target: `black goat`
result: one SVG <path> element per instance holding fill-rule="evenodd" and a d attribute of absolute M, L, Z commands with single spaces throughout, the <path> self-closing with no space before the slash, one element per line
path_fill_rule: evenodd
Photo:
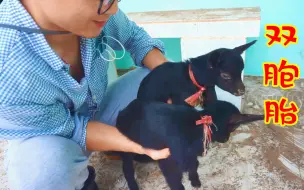
<path fill-rule="evenodd" d="M 200 187 L 201 185 L 197 171 L 198 164 L 197 156 L 201 156 L 207 149 L 209 141 L 215 141 L 223 143 L 228 141 L 230 135 L 240 124 L 264 119 L 264 115 L 259 115 L 241 114 L 238 109 L 231 103 L 224 101 L 216 101 L 206 106 L 203 111 L 198 111 L 193 108 L 187 106 L 181 105 L 168 104 L 160 102 L 148 102 L 137 99 L 132 102 L 123 110 L 119 114 L 117 120 L 117 128 L 125 135 L 132 140 L 140 144 L 144 147 L 156 149 L 161 149 L 169 147 L 171 154 L 169 158 L 158 161 L 161 170 L 165 177 L 168 184 L 172 190 L 180 190 L 185 188 L 181 182 L 183 172 L 189 171 L 189 179 L 193 187 Z M 133 160 L 142 161 L 150 161 L 149 157 L 132 153 L 120 152 L 120 155 L 123 162 L 123 171 L 129 187 L 132 190 L 137 190 L 138 186 L 134 177 Z M 211 118 L 214 125 L 209 122 Z"/>
<path fill-rule="evenodd" d="M 215 85 L 216 85 L 223 90 L 231 93 L 236 96 L 242 96 L 245 92 L 245 87 L 242 81 L 241 76 L 244 67 L 244 63 L 241 54 L 257 41 L 256 40 L 233 49 L 221 48 L 212 51 L 204 55 L 189 59 L 188 61 L 175 63 L 176 62 L 167 62 L 155 68 L 141 82 L 137 97 L 139 99 L 151 101 L 166 102 L 170 97 L 173 104 L 196 106 L 200 105 L 202 107 L 217 100 Z"/>

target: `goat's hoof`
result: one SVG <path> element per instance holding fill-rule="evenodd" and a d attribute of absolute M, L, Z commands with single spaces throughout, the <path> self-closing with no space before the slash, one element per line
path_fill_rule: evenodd
<path fill-rule="evenodd" d="M 195 180 L 191 181 L 191 183 L 192 187 L 196 188 L 200 188 L 201 186 L 201 182 L 198 180 Z"/>
<path fill-rule="evenodd" d="M 139 188 L 130 188 L 130 190 L 139 190 Z"/>
<path fill-rule="evenodd" d="M 137 184 L 138 183 L 134 184 L 130 184 L 128 185 L 130 190 L 139 190 L 139 188 Z"/>
<path fill-rule="evenodd" d="M 139 188 L 138 187 L 134 187 L 130 188 L 132 187 L 128 188 L 131 190 L 139 190 Z"/>

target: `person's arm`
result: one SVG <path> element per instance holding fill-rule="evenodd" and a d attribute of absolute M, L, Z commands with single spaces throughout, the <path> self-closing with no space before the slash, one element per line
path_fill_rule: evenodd
<path fill-rule="evenodd" d="M 158 159 L 167 158 L 169 155 L 169 149 L 164 149 L 160 151 L 146 149 L 134 142 L 130 140 L 118 131 L 116 127 L 111 126 L 93 121 L 89 121 L 89 118 L 78 114 L 72 115 L 69 110 L 65 108 L 62 104 L 46 105 L 29 104 L 27 105 L 18 104 L 20 105 L 9 104 L 0 104 L 0 139 L 10 140 L 20 138 L 26 138 L 44 135 L 56 135 L 65 137 L 74 141 L 84 149 L 87 149 L 93 151 L 117 151 L 132 152 L 140 154 L 145 154 L 149 156 L 153 159 Z"/>
<path fill-rule="evenodd" d="M 87 127 L 87 131 L 86 146 L 88 150 L 93 151 L 114 151 L 131 152 L 139 154 L 145 154 L 149 156 L 155 160 L 167 158 L 170 154 L 169 150 L 168 148 L 164 149 L 158 151 L 144 148 L 138 144 L 130 140 L 125 136 L 115 127 L 110 126 L 102 123 L 92 121 L 88 123 Z"/>
<path fill-rule="evenodd" d="M 169 61 L 168 60 L 160 50 L 156 48 L 152 49 L 154 50 L 149 51 L 145 57 L 144 58 L 142 62 L 143 64 L 144 65 L 151 70 L 152 70 L 156 67 L 164 63 L 165 62 Z"/>
<path fill-rule="evenodd" d="M 160 40 L 152 38 L 143 28 L 138 26 L 134 21 L 129 20 L 125 14 L 119 9 L 117 13 L 110 18 L 105 28 L 104 29 L 106 36 L 110 36 L 113 37 L 122 43 L 125 48 L 130 54 L 136 66 L 145 66 L 152 69 L 161 64 L 169 60 L 164 56 L 165 52 L 164 43 Z M 116 50 L 122 50 L 121 46 L 115 41 L 110 38 L 107 38 L 109 46 Z"/>
<path fill-rule="evenodd" d="M 117 128 L 112 126 L 95 121 L 89 121 L 87 127 L 86 146 L 89 151 L 117 151 L 128 152 L 141 153 L 143 152 L 143 148 L 139 145 L 130 140 L 122 134 L 121 134 Z"/>

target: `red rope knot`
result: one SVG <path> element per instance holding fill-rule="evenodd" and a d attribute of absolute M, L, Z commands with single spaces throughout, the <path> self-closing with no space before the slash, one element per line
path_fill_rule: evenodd
<path fill-rule="evenodd" d="M 186 99 L 185 100 L 188 104 L 194 107 L 198 105 L 199 104 L 201 100 L 200 97 L 201 97 L 203 92 L 206 90 L 205 87 L 202 86 L 198 84 L 198 83 L 195 79 L 193 72 L 191 68 L 191 66 L 189 63 L 189 74 L 190 78 L 195 86 L 200 89 L 199 90 L 199 91 L 192 95 Z"/>
<path fill-rule="evenodd" d="M 212 123 L 213 125 L 212 117 L 210 116 L 205 116 L 201 117 L 201 119 L 196 121 L 196 125 L 198 125 L 202 124 L 210 126 Z"/>
<path fill-rule="evenodd" d="M 201 119 L 196 121 L 196 125 L 203 125 L 204 131 L 204 156 L 206 156 L 207 148 L 208 145 L 209 147 L 209 144 L 212 140 L 212 131 L 210 127 L 213 123 L 212 118 L 211 116 L 201 116 Z"/>

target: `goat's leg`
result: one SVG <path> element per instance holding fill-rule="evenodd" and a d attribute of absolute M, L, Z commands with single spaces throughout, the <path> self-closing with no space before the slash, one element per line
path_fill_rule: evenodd
<path fill-rule="evenodd" d="M 138 184 L 137 183 L 135 179 L 135 172 L 133 164 L 133 155 L 129 153 L 122 153 L 120 154 L 123 164 L 123 172 L 126 180 L 128 184 L 129 189 L 132 190 L 139 190 Z"/>
<path fill-rule="evenodd" d="M 159 166 L 165 178 L 167 183 L 171 190 L 183 190 L 185 189 L 182 183 L 182 170 L 178 168 L 177 163 L 174 161 L 168 159 L 164 159 L 159 161 Z"/>
<path fill-rule="evenodd" d="M 197 157 L 194 157 L 190 159 L 188 165 L 188 170 L 189 180 L 191 181 L 191 185 L 194 187 L 198 188 L 201 187 L 201 184 L 197 170 L 198 170 L 199 163 L 197 159 Z"/>

